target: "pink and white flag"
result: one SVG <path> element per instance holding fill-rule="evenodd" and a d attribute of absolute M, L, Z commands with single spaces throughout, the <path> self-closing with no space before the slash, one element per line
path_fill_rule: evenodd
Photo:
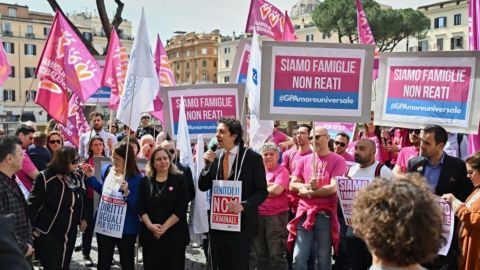
<path fill-rule="evenodd" d="M 467 2 L 469 2 L 469 6 L 468 10 L 469 14 L 469 49 L 472 51 L 480 51 L 480 2 L 477 0 L 471 0 Z M 476 135 L 472 134 L 468 135 L 469 147 L 469 154 L 473 154 L 480 150 L 480 128 Z"/>
<path fill-rule="evenodd" d="M 267 36 L 279 41 L 283 40 L 283 23 L 285 20 L 283 13 L 278 8 L 274 6 L 270 3 L 264 0 L 251 0 L 250 8 L 245 31 L 247 33 L 252 33 L 254 29 L 260 35 Z"/>
<path fill-rule="evenodd" d="M 7 79 L 11 73 L 11 66 L 6 55 L 6 53 L 3 46 L 0 46 L 0 86 L 4 84 L 4 83 Z M 2 40 L 0 40 L 0 45 L 3 44 Z"/>
<path fill-rule="evenodd" d="M 157 35 L 156 50 L 155 48 L 154 58 L 155 68 L 158 75 L 160 86 L 160 90 L 155 99 L 154 100 L 154 111 L 150 112 L 151 115 L 163 123 L 164 122 L 163 109 L 163 104 L 160 93 L 162 87 L 170 87 L 176 85 L 176 80 L 170 63 L 165 49 L 159 35 Z"/>
<path fill-rule="evenodd" d="M 67 96 L 66 92 L 59 85 L 49 80 L 45 79 L 41 80 L 37 89 L 37 93 L 35 103 L 39 105 L 45 109 L 49 115 L 57 121 L 63 124 L 67 124 L 68 113 L 68 109 Z"/>
<path fill-rule="evenodd" d="M 377 79 L 378 75 L 379 61 L 379 52 L 375 42 L 374 37 L 365 14 L 361 0 L 356 0 L 357 14 L 357 30 L 359 39 L 359 43 L 364 44 L 369 44 L 375 46 L 374 61 L 373 70 L 373 80 Z"/>
<path fill-rule="evenodd" d="M 67 88 L 72 90 L 80 99 L 83 102 L 89 98 L 93 93 L 99 89 L 102 75 L 101 70 L 96 61 L 59 11 L 57 10 L 52 27 L 37 68 L 37 75 L 40 80 L 47 80 L 56 84 L 67 94 Z"/>
<path fill-rule="evenodd" d="M 82 107 L 81 106 L 78 97 L 73 93 L 68 103 L 68 116 L 66 124 L 61 124 L 60 127 L 61 132 L 66 139 L 70 142 L 77 148 L 79 148 L 79 137 L 80 131 L 78 128 L 77 119 Z"/>
<path fill-rule="evenodd" d="M 104 68 L 101 84 L 103 86 L 109 87 L 111 91 L 109 103 L 109 108 L 113 110 L 117 110 L 124 87 L 124 83 L 127 70 L 128 66 L 128 55 L 119 38 L 114 28 L 112 28 L 107 55 Z"/>

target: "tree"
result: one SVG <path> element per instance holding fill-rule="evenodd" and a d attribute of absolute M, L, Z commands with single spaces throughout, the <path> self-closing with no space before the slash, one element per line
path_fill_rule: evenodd
<path fill-rule="evenodd" d="M 378 48 L 380 52 L 387 51 L 391 51 L 405 38 L 412 36 L 420 39 L 424 38 L 430 26 L 430 21 L 422 12 L 411 9 L 387 9 L 381 8 L 379 4 L 373 0 L 363 0 L 363 6 Z M 347 37 L 351 44 L 358 40 L 356 21 L 356 11 L 355 0 L 326 0 L 315 9 L 312 17 L 314 22 L 321 32 L 330 34 L 333 32 L 338 32 L 339 42 L 341 43 L 343 37 Z"/>
<path fill-rule="evenodd" d="M 102 25 L 102 27 L 106 35 L 107 43 L 110 39 L 111 28 L 114 27 L 117 31 L 119 26 L 123 20 L 121 16 L 123 11 L 124 3 L 120 0 L 114 0 L 117 6 L 116 12 L 113 19 L 111 23 L 110 22 L 107 14 L 104 0 L 96 0 L 96 4 L 98 12 Z M 97 51 L 93 46 L 92 42 L 86 39 L 83 35 L 78 29 L 65 15 L 59 4 L 58 4 L 56 0 L 46 0 L 50 5 L 54 11 L 59 10 L 64 16 L 72 28 L 89 50 L 92 55 L 100 55 Z"/>

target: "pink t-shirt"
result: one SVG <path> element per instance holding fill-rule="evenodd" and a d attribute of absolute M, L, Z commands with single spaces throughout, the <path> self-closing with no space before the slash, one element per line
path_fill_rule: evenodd
<path fill-rule="evenodd" d="M 277 165 L 275 169 L 266 171 L 266 175 L 267 183 L 273 183 L 278 184 L 284 187 L 284 191 L 280 195 L 273 197 L 267 197 L 265 201 L 259 206 L 259 215 L 263 216 L 267 216 L 276 215 L 286 211 L 288 211 L 287 193 L 289 186 L 289 173 L 287 169 L 282 166 Z"/>
<path fill-rule="evenodd" d="M 346 152 L 345 152 L 342 154 L 339 155 L 342 156 L 345 160 L 346 161 L 355 162 L 354 156 Z"/>
<path fill-rule="evenodd" d="M 399 165 L 402 170 L 402 172 L 406 172 L 407 171 L 408 161 L 412 158 L 418 156 L 419 152 L 415 147 L 416 146 L 412 146 L 408 147 L 402 148 L 403 149 L 399 152 L 397 160 L 396 165 Z"/>
<path fill-rule="evenodd" d="M 34 179 L 31 179 L 28 175 L 36 170 L 37 170 L 36 166 L 34 165 L 29 156 L 26 152 L 25 150 L 22 150 L 24 154 L 23 153 L 23 158 L 22 169 L 16 173 L 17 176 L 23 184 L 28 191 L 30 192 L 32 188 Z"/>
<path fill-rule="evenodd" d="M 278 144 L 286 141 L 288 136 L 284 133 L 278 130 L 272 133 L 272 139 L 275 145 L 279 145 Z"/>
<path fill-rule="evenodd" d="M 302 157 L 312 153 L 312 149 L 308 149 L 306 152 L 302 153 L 297 149 L 292 148 L 288 150 L 282 154 L 282 161 L 281 165 L 287 169 L 288 169 L 292 175 L 294 171 L 299 159 Z"/>
<path fill-rule="evenodd" d="M 317 173 L 319 179 L 318 186 L 321 187 L 330 184 L 331 178 L 339 176 L 343 176 L 347 172 L 347 168 L 345 159 L 341 156 L 331 151 L 328 155 L 324 156 L 320 156 L 316 155 Z M 303 157 L 299 160 L 298 165 L 293 174 L 294 176 L 299 177 L 303 179 L 304 183 L 309 183 L 312 173 L 312 165 L 313 153 Z M 314 203 L 321 204 L 329 199 L 329 198 L 334 197 L 336 198 L 336 193 L 326 197 L 306 198 L 301 198 L 300 201 L 305 200 L 309 201 L 309 204 Z M 299 204 L 299 210 L 302 204 Z"/>

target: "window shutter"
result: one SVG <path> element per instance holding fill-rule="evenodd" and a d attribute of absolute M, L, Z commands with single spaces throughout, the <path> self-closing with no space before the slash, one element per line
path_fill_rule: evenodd
<path fill-rule="evenodd" d="M 12 94 L 12 101 L 16 101 L 15 91 L 13 90 L 11 90 Z"/>
<path fill-rule="evenodd" d="M 450 50 L 454 50 L 455 40 L 454 38 L 451 38 Z"/>

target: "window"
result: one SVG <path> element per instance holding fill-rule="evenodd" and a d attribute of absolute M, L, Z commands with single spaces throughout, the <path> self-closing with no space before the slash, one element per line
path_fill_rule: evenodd
<path fill-rule="evenodd" d="M 213 63 L 214 67 L 215 69 L 217 66 L 217 61 L 215 59 Z"/>
<path fill-rule="evenodd" d="M 27 25 L 25 37 L 30 38 L 35 38 L 35 36 L 33 32 L 33 26 L 31 25 Z"/>
<path fill-rule="evenodd" d="M 228 68 L 229 66 L 229 60 L 225 60 L 225 67 Z"/>
<path fill-rule="evenodd" d="M 224 79 L 224 83 L 229 83 L 230 77 L 229 76 L 225 76 Z"/>
<path fill-rule="evenodd" d="M 201 53 L 202 55 L 206 55 L 207 53 L 207 48 L 202 48 Z"/>
<path fill-rule="evenodd" d="M 426 40 L 421 40 L 423 41 L 419 41 L 418 50 L 419 51 L 428 51 L 428 41 Z"/>
<path fill-rule="evenodd" d="M 438 51 L 442 51 L 444 50 L 443 45 L 443 40 L 444 42 L 443 38 L 437 38 L 436 48 Z"/>
<path fill-rule="evenodd" d="M 314 37 L 313 34 L 307 34 L 306 37 L 306 42 L 313 42 L 314 41 Z"/>
<path fill-rule="evenodd" d="M 332 36 L 328 33 L 322 33 L 322 39 L 326 39 L 331 37 Z"/>
<path fill-rule="evenodd" d="M 3 97 L 3 101 L 15 101 L 15 90 L 4 90 L 3 93 L 4 93 Z"/>
<path fill-rule="evenodd" d="M 191 52 L 189 51 L 187 51 L 186 54 L 187 57 L 190 57 Z"/>
<path fill-rule="evenodd" d="M 24 44 L 25 55 L 36 55 L 36 45 L 32 44 Z"/>
<path fill-rule="evenodd" d="M 454 17 L 454 24 L 455 26 L 460 25 L 461 25 L 461 14 L 455 14 Z"/>
<path fill-rule="evenodd" d="M 11 72 L 9 76 L 9 77 L 13 77 L 11 78 L 15 77 L 15 66 L 11 66 Z"/>
<path fill-rule="evenodd" d="M 8 10 L 8 16 L 12 17 L 16 17 L 17 13 L 17 9 L 15 8 L 13 8 L 9 7 Z"/>
<path fill-rule="evenodd" d="M 202 79 L 203 81 L 207 81 L 208 80 L 208 76 L 207 73 L 204 72 L 202 75 Z"/>
<path fill-rule="evenodd" d="M 5 22 L 4 24 L 3 22 L 3 35 L 6 36 L 13 36 L 12 28 L 11 27 L 11 23 L 9 23 Z"/>
<path fill-rule="evenodd" d="M 49 32 L 50 32 L 50 28 L 49 27 L 45 27 L 44 26 L 43 31 L 44 36 L 48 36 Z"/>
<path fill-rule="evenodd" d="M 207 67 L 207 60 L 203 60 L 202 62 L 202 66 L 205 67 Z"/>
<path fill-rule="evenodd" d="M 462 49 L 463 49 L 463 37 L 459 36 L 460 37 L 455 37 L 451 38 L 451 50 Z"/>
<path fill-rule="evenodd" d="M 13 54 L 14 54 L 14 43 L 10 42 L 3 42 L 3 45 L 6 53 Z"/>
<path fill-rule="evenodd" d="M 36 95 L 36 91 L 34 90 L 27 90 L 25 93 L 25 98 L 27 102 L 32 101 L 32 102 L 35 101 Z"/>
<path fill-rule="evenodd" d="M 435 30 L 437 28 L 445 28 L 447 25 L 447 17 L 439 17 L 434 19 L 434 26 Z"/>
<path fill-rule="evenodd" d="M 90 32 L 84 32 L 82 33 L 84 37 L 87 41 L 92 41 L 93 39 L 93 34 Z"/>
<path fill-rule="evenodd" d="M 230 49 L 231 48 L 228 47 L 224 48 L 224 52 L 225 54 L 229 54 L 230 53 Z"/>
<path fill-rule="evenodd" d="M 187 60 L 186 65 L 186 69 L 189 69 L 189 62 Z"/>
<path fill-rule="evenodd" d="M 35 73 L 36 69 L 35 67 L 25 67 L 25 78 L 30 78 L 35 77 Z"/>

